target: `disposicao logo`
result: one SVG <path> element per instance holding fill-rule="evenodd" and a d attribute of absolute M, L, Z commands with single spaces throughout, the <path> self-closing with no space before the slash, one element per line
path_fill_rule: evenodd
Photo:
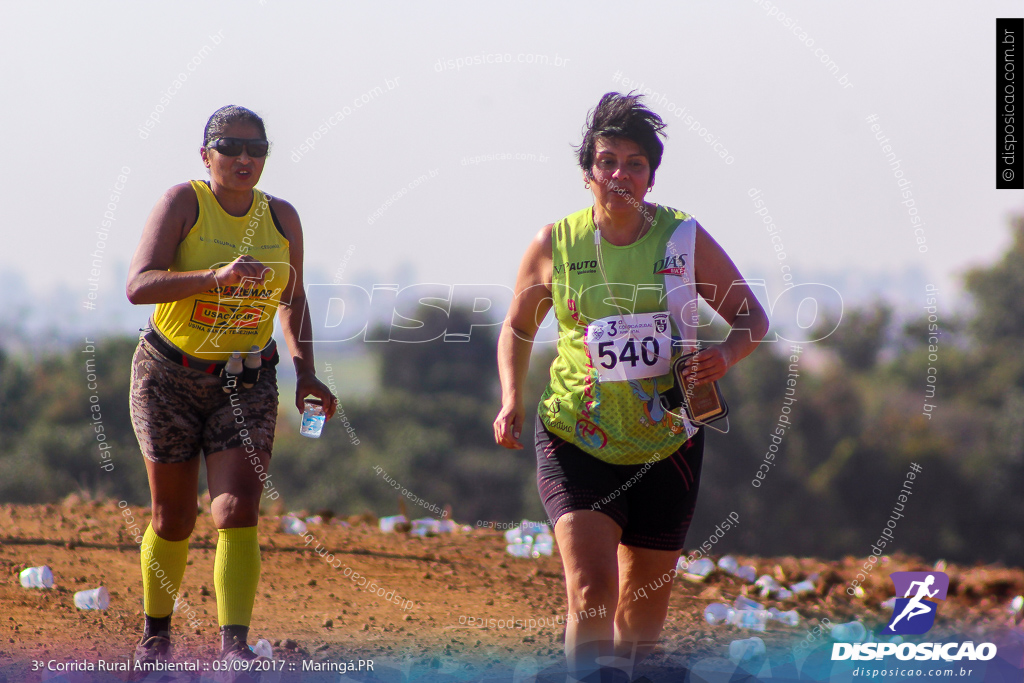
<path fill-rule="evenodd" d="M 950 578 L 943 572 L 895 572 L 889 575 L 894 584 L 896 596 L 892 617 L 879 635 L 920 635 L 930 630 L 934 624 L 937 612 L 938 603 L 932 600 L 946 600 Z M 992 659 L 998 653 L 994 643 L 983 643 L 976 646 L 972 641 L 961 643 L 837 643 L 833 645 L 832 660 L 877 660 L 893 654 L 900 660 L 935 660 L 956 661 L 962 659 L 983 661 Z"/>
<path fill-rule="evenodd" d="M 895 585 L 896 601 L 892 617 L 887 626 L 881 633 L 885 635 L 917 635 L 926 633 L 934 624 L 939 604 L 927 598 L 946 600 L 950 578 L 943 572 L 895 572 L 889 575 Z"/>

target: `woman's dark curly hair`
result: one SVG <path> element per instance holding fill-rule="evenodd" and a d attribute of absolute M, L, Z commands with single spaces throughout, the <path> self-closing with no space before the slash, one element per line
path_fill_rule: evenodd
<path fill-rule="evenodd" d="M 666 125 L 660 116 L 648 109 L 641 101 L 643 95 L 635 95 L 631 92 L 625 95 L 615 92 L 609 92 L 602 97 L 596 108 L 590 111 L 583 132 L 583 139 L 577 150 L 579 164 L 587 176 L 591 178 L 597 138 L 621 138 L 630 140 L 638 144 L 644 151 L 651 169 L 650 184 L 654 182 L 655 173 L 660 165 L 664 147 L 659 135 L 665 137 L 663 130 Z"/>

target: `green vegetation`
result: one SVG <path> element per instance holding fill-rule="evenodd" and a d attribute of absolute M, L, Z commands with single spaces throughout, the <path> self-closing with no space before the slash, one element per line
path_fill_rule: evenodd
<path fill-rule="evenodd" d="M 883 301 L 846 313 L 838 330 L 820 344 L 803 344 L 790 428 L 759 489 L 751 484 L 766 455 L 782 406 L 790 362 L 788 343 L 765 344 L 722 382 L 731 407 L 731 433 L 709 435 L 699 502 L 688 544 L 696 548 L 729 512 L 738 511 L 741 525 L 718 546 L 752 554 L 867 555 L 890 516 L 912 461 L 922 467 L 886 552 L 899 550 L 948 560 L 1024 562 L 1024 383 L 1024 217 L 1012 225 L 1014 243 L 998 263 L 969 272 L 964 283 L 975 304 L 971 312 L 952 320 L 939 295 L 938 348 L 930 351 L 925 292 L 921 292 L 921 315 L 896 329 L 893 312 Z M 321 440 L 307 440 L 297 434 L 298 419 L 285 392 L 271 474 L 288 510 L 330 508 L 339 513 L 394 514 L 400 494 L 382 478 L 384 473 L 428 504 L 451 505 L 455 519 L 466 523 L 544 518 L 534 483 L 533 449 L 511 453 L 493 444 L 491 423 L 498 407 L 494 328 L 477 328 L 468 343 L 376 344 L 374 363 L 357 362 L 359 368 L 377 368 L 374 393 L 340 396 L 352 433 L 338 420 L 328 424 Z M 114 338 L 95 343 L 96 394 L 113 470 L 104 472 L 91 413 L 85 354 L 80 349 L 32 360 L 0 356 L 0 502 L 51 502 L 79 489 L 147 504 L 145 471 L 130 424 L 127 398 L 133 339 Z M 535 356 L 530 379 L 531 395 L 538 398 L 551 356 Z M 936 378 L 934 398 L 926 398 L 929 363 Z M 337 386 L 345 387 L 344 364 L 333 365 Z M 531 442 L 532 418 L 524 429 L 524 441 Z M 428 514 L 407 500 L 411 515 Z"/>

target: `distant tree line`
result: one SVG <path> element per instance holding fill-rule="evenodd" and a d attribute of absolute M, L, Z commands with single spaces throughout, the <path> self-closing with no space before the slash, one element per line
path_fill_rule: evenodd
<path fill-rule="evenodd" d="M 790 382 L 790 344 L 766 343 L 721 382 L 731 409 L 729 434 L 709 434 L 698 506 L 687 545 L 697 548 L 730 512 L 738 512 L 740 524 L 717 544 L 717 549 L 765 555 L 865 556 L 886 525 L 912 462 L 921 466 L 888 548 L 938 559 L 1024 563 L 1024 380 L 1024 217 L 1012 222 L 1013 243 L 997 263 L 968 272 L 964 282 L 973 308 L 953 318 L 940 291 L 929 310 L 925 290 L 916 316 L 899 326 L 885 301 L 846 311 L 836 332 L 816 344 L 803 344 L 795 387 Z M 395 514 L 401 494 L 377 472 L 382 471 L 419 499 L 442 508 L 450 504 L 455 520 L 465 523 L 545 518 L 536 492 L 533 450 L 509 452 L 494 445 L 491 424 L 498 407 L 495 328 L 476 327 L 470 342 L 379 343 L 380 391 L 365 399 L 341 402 L 359 444 L 343 429 L 330 424 L 319 441 L 298 436 L 293 420 L 280 420 L 271 473 L 287 509 L 331 509 L 337 514 Z M 134 338 L 116 337 L 35 358 L 0 353 L 0 502 L 45 503 L 78 491 L 148 504 L 145 470 L 130 423 L 127 397 Z M 790 422 L 758 487 L 752 484 L 772 444 L 789 386 Z M 539 399 L 552 355 L 536 353 L 529 378 L 530 395 Z M 428 514 L 407 499 L 410 515 Z M 455 308 L 452 319 L 470 314 Z M 291 417 L 290 400 L 281 403 Z"/>

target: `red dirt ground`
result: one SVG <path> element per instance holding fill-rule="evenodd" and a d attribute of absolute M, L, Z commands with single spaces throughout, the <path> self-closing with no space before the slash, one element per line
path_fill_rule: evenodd
<path fill-rule="evenodd" d="M 251 643 L 262 636 L 277 643 L 276 653 L 289 662 L 375 659 L 378 672 L 390 666 L 394 674 L 378 674 L 380 680 L 399 680 L 424 667 L 467 681 L 467 670 L 482 678 L 502 667 L 558 667 L 562 661 L 563 627 L 482 629 L 465 625 L 466 619 L 551 619 L 565 610 L 564 580 L 558 555 L 528 561 L 507 556 L 501 532 L 481 530 L 427 538 L 381 533 L 375 526 L 354 518 L 352 527 L 330 524 L 310 526 L 310 531 L 336 555 L 339 570 L 305 547 L 301 537 L 282 534 L 276 516 L 261 519 L 262 577 L 253 617 Z M 62 504 L 35 506 L 0 505 L 0 681 L 40 680 L 24 671 L 32 660 L 124 660 L 140 637 L 142 616 L 139 552 L 116 501 L 84 502 L 73 496 Z M 797 628 L 773 625 L 761 636 L 769 646 L 790 646 L 826 618 L 834 625 L 857 617 L 873 629 L 890 617 L 879 603 L 892 595 L 888 572 L 934 568 L 915 558 L 897 555 L 887 559 L 869 579 L 864 598 L 852 598 L 844 591 L 864 559 L 826 562 L 808 558 L 738 558 L 783 581 L 793 583 L 816 571 L 821 575 L 818 593 L 788 601 L 762 601 L 783 610 L 796 608 L 803 620 Z M 754 586 L 716 571 L 704 584 L 676 580 L 669 615 L 657 652 L 647 661 L 685 663 L 687 658 L 723 656 L 730 641 L 755 634 L 729 626 L 711 627 L 701 615 L 710 601 L 729 601 L 744 593 L 758 600 Z M 1024 590 L 1024 571 L 993 566 L 949 566 L 950 590 L 929 640 L 945 634 L 984 634 L 1012 625 L 1008 602 Z M 175 653 L 178 658 L 214 658 L 218 642 L 212 574 L 217 534 L 208 512 L 199 516 L 181 594 L 196 606 L 202 626 L 189 629 L 181 618 L 175 620 Z M 102 585 L 111 592 L 111 605 L 107 611 L 82 612 L 73 605 L 73 592 Z M 56 578 L 53 590 L 23 589 L 17 575 L 22 568 L 46 563 Z M 345 566 L 413 603 L 405 610 L 344 576 Z M 140 530 L 149 522 L 146 509 L 133 508 L 135 523 Z"/>

